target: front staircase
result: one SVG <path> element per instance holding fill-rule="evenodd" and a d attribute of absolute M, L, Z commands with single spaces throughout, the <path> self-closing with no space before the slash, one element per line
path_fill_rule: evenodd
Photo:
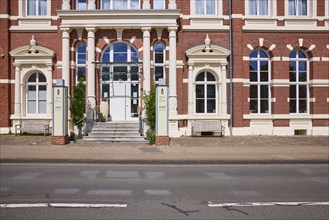
<path fill-rule="evenodd" d="M 139 123 L 137 122 L 127 122 L 125 121 L 121 122 L 117 121 L 119 122 L 96 122 L 91 131 L 88 135 L 83 137 L 83 141 L 88 142 L 121 142 L 140 143 L 144 143 L 148 142 L 144 139 L 144 137 L 140 135 L 139 130 Z"/>

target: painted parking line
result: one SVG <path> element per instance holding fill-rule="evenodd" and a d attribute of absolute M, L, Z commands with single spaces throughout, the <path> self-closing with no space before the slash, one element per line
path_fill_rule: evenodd
<path fill-rule="evenodd" d="M 215 203 L 209 202 L 208 205 L 210 207 L 252 207 L 271 206 L 329 206 L 329 202 L 250 202 L 232 203 Z"/>
<path fill-rule="evenodd" d="M 123 203 L 105 204 L 97 204 L 77 203 L 31 203 L 23 203 L 19 204 L 0 204 L 0 208 L 41 208 L 45 207 L 64 208 L 126 208 L 127 206 L 128 205 Z"/>

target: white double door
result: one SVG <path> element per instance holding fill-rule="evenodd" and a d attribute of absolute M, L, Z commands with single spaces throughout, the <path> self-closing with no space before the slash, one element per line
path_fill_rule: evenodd
<path fill-rule="evenodd" d="M 130 82 L 115 81 L 110 83 L 102 85 L 103 91 L 103 98 L 108 96 L 104 94 L 107 90 L 109 93 L 108 99 L 109 101 L 109 111 L 112 121 L 125 121 L 138 120 L 138 115 L 139 97 L 138 92 L 139 94 L 139 88 L 138 84 L 133 84 Z"/>

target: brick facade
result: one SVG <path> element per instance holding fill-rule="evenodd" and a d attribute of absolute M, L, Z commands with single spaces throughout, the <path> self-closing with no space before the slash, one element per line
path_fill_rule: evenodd
<path fill-rule="evenodd" d="M 328 4 L 325 0 L 307 1 L 312 7 L 312 16 L 306 16 L 304 20 L 305 26 L 301 23 L 291 24 L 291 17 L 286 15 L 286 4 L 284 0 L 277 0 L 270 6 L 271 16 L 263 18 L 267 21 L 273 19 L 273 24 L 261 26 L 258 22 L 261 18 L 254 20 L 246 11 L 247 4 L 245 0 L 232 0 L 232 27 L 229 26 L 229 0 L 216 0 L 216 18 L 210 18 L 206 16 L 195 16 L 193 11 L 194 5 L 193 0 L 166 0 L 165 5 L 167 13 L 177 10 L 176 27 L 176 79 L 177 115 L 170 116 L 170 121 L 176 124 L 174 136 L 189 135 L 190 123 L 196 120 L 225 120 L 220 106 L 221 98 L 220 81 L 217 85 L 217 115 L 204 116 L 189 112 L 189 93 L 196 93 L 192 90 L 195 81 L 189 85 L 190 71 L 189 58 L 185 51 L 203 44 L 207 33 L 211 40 L 211 44 L 230 50 L 229 30 L 232 28 L 232 85 L 230 85 L 230 63 L 220 65 L 227 65 L 226 71 L 227 93 L 226 99 L 227 107 L 227 126 L 232 125 L 231 131 L 233 135 L 246 135 L 259 134 L 255 126 L 266 120 L 268 124 L 266 130 L 274 130 L 263 134 L 268 134 L 281 128 L 285 129 L 280 134 L 292 135 L 298 127 L 293 127 L 296 120 L 302 123 L 302 128 L 307 127 L 308 134 L 325 135 L 329 122 L 329 26 Z M 63 78 L 62 64 L 63 34 L 66 22 L 70 22 L 66 17 L 61 15 L 63 0 L 50 0 L 50 13 L 48 17 L 53 16 L 49 23 L 42 26 L 40 30 L 35 30 L 33 24 L 22 27 L 21 23 L 29 20 L 12 19 L 17 16 L 27 18 L 22 9 L 24 0 L 12 0 L 3 2 L 0 8 L 0 24 L 2 28 L 0 46 L 0 85 L 1 105 L 0 124 L 1 132 L 5 133 L 14 126 L 15 106 L 15 97 L 16 69 L 14 57 L 10 56 L 9 52 L 21 47 L 30 45 L 31 36 L 34 35 L 38 45 L 47 48 L 55 53 L 51 65 L 52 81 Z M 150 28 L 150 78 L 154 78 L 153 53 L 152 45 L 159 40 L 165 44 L 166 48 L 165 56 L 166 60 L 165 72 L 166 83 L 170 85 L 170 70 L 169 66 L 170 52 L 170 25 L 164 25 L 151 20 L 142 27 L 129 26 L 129 22 L 122 24 L 122 28 L 114 27 L 108 27 L 105 23 L 99 24 L 90 23 L 81 26 L 78 19 L 71 22 L 69 27 L 70 46 L 69 63 L 70 95 L 72 95 L 73 87 L 75 83 L 76 45 L 82 41 L 88 44 L 88 27 L 95 27 L 95 62 L 100 61 L 104 49 L 109 45 L 118 41 L 120 30 L 122 41 L 130 44 L 138 50 L 140 60 L 144 62 L 143 28 Z M 256 115 L 250 113 L 250 86 L 249 57 L 252 51 L 257 48 L 261 48 L 270 55 L 270 110 L 268 115 Z M 309 108 L 307 115 L 289 114 L 289 98 L 290 94 L 289 85 L 289 55 L 293 49 L 302 49 L 309 58 L 309 95 L 308 100 Z M 96 108 L 98 112 L 101 96 L 101 75 L 100 68 L 96 64 L 95 94 Z M 21 90 L 21 118 L 35 118 L 26 114 L 26 93 Z M 28 77 L 28 69 L 24 72 L 27 67 L 21 65 L 21 76 Z M 101 0 L 96 0 L 96 9 L 101 13 Z M 70 5 L 72 12 L 76 10 L 75 0 L 71 0 Z M 164 23 L 169 21 L 165 13 L 158 16 L 159 19 L 164 19 Z M 168 9 L 170 2 L 176 2 L 176 9 Z M 143 95 L 145 85 L 141 82 L 139 95 Z M 140 7 L 143 11 L 144 1 L 140 0 Z M 24 88 L 26 79 L 22 79 L 20 82 Z M 81 18 L 88 14 L 88 10 L 81 14 Z M 204 69 L 199 71 L 210 70 L 206 63 Z M 319 132 L 310 132 L 315 126 Z M 31 68 L 40 68 L 34 64 L 31 64 Z M 231 97 L 234 102 L 230 110 Z M 161 28 L 161 36 L 157 35 Z M 315 25 L 309 25 L 313 20 Z M 150 0 L 151 8 L 154 3 Z M 229 96 L 232 88 L 232 97 Z"/>

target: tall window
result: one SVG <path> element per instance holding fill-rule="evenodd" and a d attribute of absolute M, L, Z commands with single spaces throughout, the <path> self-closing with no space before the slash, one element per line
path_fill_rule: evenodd
<path fill-rule="evenodd" d="M 288 0 L 288 15 L 295 16 L 306 16 L 307 14 L 307 6 L 308 8 L 307 1 L 309 0 Z"/>
<path fill-rule="evenodd" d="M 27 2 L 26 8 L 27 12 L 27 16 L 46 16 L 47 14 L 47 0 L 26 0 Z"/>
<path fill-rule="evenodd" d="M 76 9 L 79 10 L 87 10 L 87 1 L 89 0 L 76 0 Z"/>
<path fill-rule="evenodd" d="M 28 78 L 27 87 L 27 114 L 45 114 L 46 112 L 47 92 L 47 87 L 46 78 L 43 74 L 39 73 L 34 73 Z"/>
<path fill-rule="evenodd" d="M 86 47 L 85 43 L 80 43 L 77 45 L 76 52 L 76 83 L 81 80 L 81 81 L 85 81 L 86 79 Z"/>
<path fill-rule="evenodd" d="M 270 76 L 270 62 L 269 57 L 267 53 L 261 49 L 255 49 L 250 55 L 250 113 L 269 113 L 270 101 L 270 86 L 269 82 Z"/>
<path fill-rule="evenodd" d="M 195 6 L 194 4 L 195 10 L 195 14 L 198 15 L 215 15 L 216 11 L 216 0 L 192 0 L 192 2 L 195 2 Z"/>
<path fill-rule="evenodd" d="M 153 0 L 153 9 L 159 9 L 157 10 L 161 9 L 159 10 L 164 9 L 165 9 L 165 0 Z"/>
<path fill-rule="evenodd" d="M 249 15 L 268 15 L 268 9 L 269 5 L 268 4 L 268 0 L 249 0 Z"/>
<path fill-rule="evenodd" d="M 161 42 L 157 42 L 154 46 L 154 59 L 153 57 L 154 63 L 154 77 L 155 81 L 157 81 L 161 78 L 165 78 L 165 45 Z"/>
<path fill-rule="evenodd" d="M 217 97 L 216 93 L 216 81 L 215 77 L 212 73 L 208 72 L 202 72 L 197 75 L 195 88 L 196 88 L 195 94 L 196 100 L 195 102 L 196 106 L 196 113 L 216 113 L 216 101 Z"/>
<path fill-rule="evenodd" d="M 102 9 L 107 10 L 117 10 L 134 9 L 140 9 L 140 0 L 101 0 L 101 5 Z"/>
<path fill-rule="evenodd" d="M 303 51 L 299 49 L 293 50 L 290 54 L 289 70 L 290 74 L 290 113 L 308 113 L 308 109 L 309 85 L 309 61 L 307 57 Z"/>

